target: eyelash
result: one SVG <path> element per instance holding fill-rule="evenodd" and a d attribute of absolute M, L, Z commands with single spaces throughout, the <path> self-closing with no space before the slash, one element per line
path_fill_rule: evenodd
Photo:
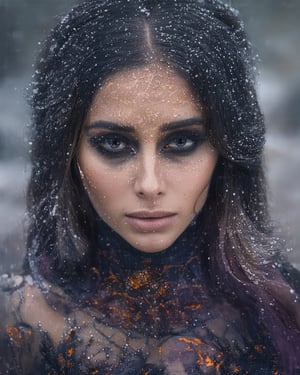
<path fill-rule="evenodd" d="M 110 158 L 127 158 L 136 155 L 138 151 L 138 146 L 137 142 L 118 134 L 109 133 L 111 134 L 90 136 L 88 140 L 91 146 L 99 153 Z M 163 145 L 160 149 L 161 154 L 167 157 L 178 156 L 186 156 L 191 154 L 200 145 L 206 141 L 205 136 L 202 132 L 196 131 L 183 131 L 172 134 L 167 137 L 161 142 Z"/>
<path fill-rule="evenodd" d="M 180 156 L 188 155 L 192 153 L 198 146 L 205 142 L 205 137 L 202 132 L 192 131 L 183 131 L 185 132 L 180 132 L 170 135 L 164 142 L 164 147 L 160 150 L 164 154 L 172 154 Z"/>
<path fill-rule="evenodd" d="M 103 155 L 117 158 L 125 156 L 134 155 L 136 154 L 136 145 L 133 146 L 132 143 L 135 143 L 120 135 L 116 134 L 107 134 L 105 135 L 99 135 L 90 137 L 89 140 L 90 145 L 98 152 Z M 123 143 L 124 147 L 120 150 L 114 149 L 113 143 L 117 146 Z"/>

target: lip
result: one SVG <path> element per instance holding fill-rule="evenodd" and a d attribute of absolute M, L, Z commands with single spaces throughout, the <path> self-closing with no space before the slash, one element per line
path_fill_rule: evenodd
<path fill-rule="evenodd" d="M 171 225 L 176 215 L 175 213 L 164 211 L 137 211 L 132 213 L 125 215 L 128 223 L 132 226 L 137 230 L 143 232 L 155 232 L 160 231 L 166 228 Z"/>

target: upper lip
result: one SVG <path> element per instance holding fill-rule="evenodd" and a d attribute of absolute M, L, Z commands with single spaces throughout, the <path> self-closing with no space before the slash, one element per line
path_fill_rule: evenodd
<path fill-rule="evenodd" d="M 141 211 L 137 211 L 127 214 L 126 215 L 126 216 L 136 218 L 143 218 L 161 218 L 175 215 L 175 213 L 167 211 L 157 210 L 153 211 L 145 210 L 139 210 Z"/>

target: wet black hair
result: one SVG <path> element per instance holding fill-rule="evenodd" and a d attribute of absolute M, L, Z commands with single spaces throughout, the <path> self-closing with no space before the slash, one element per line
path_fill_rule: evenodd
<path fill-rule="evenodd" d="M 242 23 L 234 10 L 217 0 L 90 0 L 83 2 L 69 12 L 51 32 L 44 45 L 37 64 L 32 84 L 32 147 L 31 151 L 32 173 L 28 190 L 29 228 L 25 268 L 30 270 L 37 281 L 45 279 L 61 286 L 69 293 L 74 293 L 74 280 L 83 285 L 94 259 L 96 244 L 96 214 L 82 185 L 77 165 L 76 156 L 81 129 L 95 93 L 107 78 L 119 71 L 143 66 L 158 62 L 172 68 L 186 79 L 205 110 L 209 140 L 220 155 L 213 177 L 208 198 L 202 213 L 203 220 L 201 224 L 202 240 L 206 253 L 204 257 L 209 274 L 213 294 L 224 294 L 264 322 L 282 358 L 283 365 L 287 374 L 291 374 L 299 364 L 297 353 L 300 349 L 299 328 L 293 317 L 296 297 L 289 292 L 289 287 L 280 274 L 279 243 L 273 236 L 269 220 L 263 164 L 263 152 L 265 137 L 264 119 L 259 107 L 255 87 L 255 60 Z M 282 338 L 283 330 L 288 338 Z"/>

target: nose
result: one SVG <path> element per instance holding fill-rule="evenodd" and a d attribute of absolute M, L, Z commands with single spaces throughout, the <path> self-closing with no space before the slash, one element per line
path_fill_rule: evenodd
<path fill-rule="evenodd" d="M 162 173 L 161 162 L 156 156 L 150 155 L 141 155 L 139 158 L 134 181 L 134 190 L 137 195 L 142 198 L 149 199 L 154 199 L 164 194 L 165 190 L 165 186 Z"/>

